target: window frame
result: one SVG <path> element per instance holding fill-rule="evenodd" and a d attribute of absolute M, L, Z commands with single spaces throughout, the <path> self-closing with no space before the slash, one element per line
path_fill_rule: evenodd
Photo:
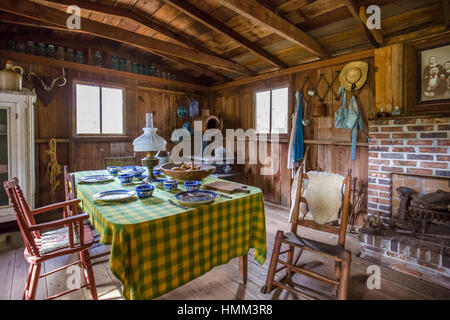
<path fill-rule="evenodd" d="M 111 139 L 116 141 L 122 139 L 129 140 L 128 134 L 126 117 L 127 113 L 126 97 L 127 91 L 127 86 L 120 84 L 108 82 L 90 81 L 76 79 L 72 81 L 72 126 L 72 137 L 82 139 L 106 140 Z M 102 131 L 102 88 L 121 89 L 122 91 L 122 111 L 123 133 L 118 134 L 108 133 L 77 133 L 77 85 L 82 85 L 98 87 L 100 88 L 100 131 Z"/>
<path fill-rule="evenodd" d="M 291 91 L 289 84 L 282 84 L 268 88 L 260 89 L 254 91 L 254 113 L 253 120 L 255 131 L 257 130 L 257 94 L 260 93 L 270 91 L 270 117 L 269 121 L 270 121 L 269 133 L 256 133 L 259 140 L 262 136 L 266 136 L 268 140 L 272 140 L 272 135 L 275 135 L 272 132 L 272 99 L 273 91 L 281 89 L 287 89 L 288 93 L 287 106 L 287 120 L 286 125 L 287 133 L 282 133 L 278 134 L 280 142 L 282 142 L 289 138 L 290 128 L 290 118 L 291 106 L 290 108 L 291 101 L 290 97 Z"/>

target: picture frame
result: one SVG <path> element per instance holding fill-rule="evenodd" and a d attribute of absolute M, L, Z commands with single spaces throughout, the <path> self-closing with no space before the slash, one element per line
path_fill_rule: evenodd
<path fill-rule="evenodd" d="M 405 80 L 406 78 L 405 89 L 406 113 L 410 115 L 423 115 L 450 114 L 450 42 L 447 34 L 445 34 L 419 40 L 415 42 L 410 43 L 405 52 Z"/>

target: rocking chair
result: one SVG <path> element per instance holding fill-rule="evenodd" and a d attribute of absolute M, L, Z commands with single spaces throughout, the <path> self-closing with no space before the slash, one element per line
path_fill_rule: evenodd
<path fill-rule="evenodd" d="M 94 276 L 89 253 L 89 249 L 94 242 L 91 230 L 86 226 L 84 226 L 83 221 L 88 218 L 88 214 L 70 215 L 70 212 L 76 212 L 76 208 L 80 200 L 73 200 L 54 204 L 33 210 L 30 209 L 18 184 L 17 178 L 4 182 L 4 187 L 9 198 L 16 216 L 18 225 L 25 245 L 24 255 L 26 260 L 30 265 L 22 300 L 34 300 L 36 296 L 38 282 L 40 278 L 44 277 L 69 267 L 73 265 L 80 264 L 82 268 L 85 284 L 81 286 L 47 298 L 50 300 L 80 289 L 85 287 L 89 287 L 93 300 L 98 299 Z M 78 253 L 80 260 L 65 266 L 40 275 L 42 263 L 48 260 L 73 253 Z M 63 219 L 58 220 L 45 223 L 36 224 L 34 216 L 39 214 L 58 209 L 63 209 Z"/>
<path fill-rule="evenodd" d="M 348 174 L 343 183 L 345 190 L 343 202 L 341 209 L 341 222 L 339 227 L 331 224 L 318 224 L 312 220 L 299 219 L 300 203 L 303 202 L 307 205 L 307 201 L 302 195 L 303 179 L 310 179 L 303 171 L 303 164 L 299 169 L 300 173 L 294 206 L 291 227 L 291 232 L 287 233 L 279 230 L 276 235 L 272 256 L 270 263 L 265 286 L 262 287 L 261 292 L 267 294 L 277 287 L 287 290 L 306 299 L 316 299 L 315 297 L 299 291 L 283 283 L 286 279 L 290 279 L 294 273 L 302 274 L 323 282 L 333 285 L 337 294 L 337 299 L 342 300 L 346 300 L 348 287 L 351 259 L 351 252 L 345 249 L 345 244 L 350 203 L 351 169 Z M 327 257 L 335 261 L 335 271 L 334 278 L 326 276 L 298 266 L 296 266 L 301 254 L 306 251 Z M 299 225 L 305 227 L 338 235 L 338 241 L 337 245 L 333 245 L 301 237 L 297 232 Z M 286 274 L 278 280 L 275 280 L 275 275 L 286 268 Z M 280 260 L 280 255 L 287 253 L 287 261 Z M 300 248 L 299 252 L 294 262 L 295 248 Z M 281 251 L 282 244 L 290 246 L 287 250 Z M 283 265 L 277 269 L 278 264 Z"/>

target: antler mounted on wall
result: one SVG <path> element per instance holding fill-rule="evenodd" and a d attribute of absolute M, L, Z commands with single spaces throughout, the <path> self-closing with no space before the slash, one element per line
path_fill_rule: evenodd
<path fill-rule="evenodd" d="M 67 81 L 64 68 L 62 66 L 62 74 L 55 78 L 46 78 L 42 79 L 39 75 L 35 73 L 30 70 L 27 76 L 28 81 L 32 82 L 36 91 L 38 97 L 44 106 L 48 106 L 53 98 L 56 92 L 53 90 L 55 86 L 62 87 L 67 83 Z"/>

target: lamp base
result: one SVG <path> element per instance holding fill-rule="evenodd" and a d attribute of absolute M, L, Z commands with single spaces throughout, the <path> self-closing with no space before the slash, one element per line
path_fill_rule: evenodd
<path fill-rule="evenodd" d="M 148 172 L 148 176 L 147 181 L 150 182 L 155 179 L 153 172 L 154 167 L 158 165 L 159 161 L 159 159 L 155 157 L 156 152 L 148 152 L 147 155 L 147 157 L 142 159 L 142 165 L 147 168 Z"/>

